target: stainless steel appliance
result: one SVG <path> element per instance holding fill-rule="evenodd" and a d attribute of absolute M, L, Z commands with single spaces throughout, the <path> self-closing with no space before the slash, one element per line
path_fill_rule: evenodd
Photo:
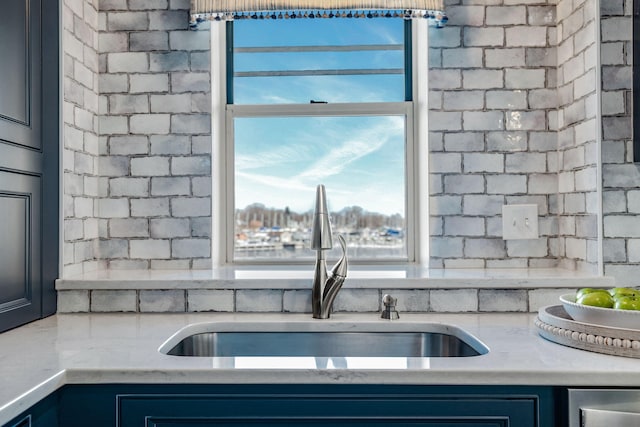
<path fill-rule="evenodd" d="M 569 389 L 568 397 L 569 415 L 569 427 L 640 427 L 640 390 L 628 389 Z"/>

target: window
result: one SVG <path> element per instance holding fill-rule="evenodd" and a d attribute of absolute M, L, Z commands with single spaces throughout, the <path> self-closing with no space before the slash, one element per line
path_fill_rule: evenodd
<path fill-rule="evenodd" d="M 317 184 L 325 184 L 334 233 L 345 235 L 351 262 L 411 262 L 416 260 L 417 209 L 415 204 L 418 178 L 415 117 L 416 113 L 415 90 L 412 77 L 412 22 L 399 19 L 330 19 L 254 20 L 249 19 L 227 23 L 226 34 L 218 29 L 218 38 L 226 41 L 226 57 L 219 58 L 218 69 L 225 74 L 226 83 L 217 85 L 220 105 L 216 106 L 216 91 L 214 87 L 214 114 L 224 115 L 219 125 L 218 153 L 221 183 L 217 188 L 226 195 L 218 200 L 219 221 L 214 218 L 214 240 L 219 230 L 217 263 L 293 262 L 312 259 L 315 255 L 308 247 Z"/>

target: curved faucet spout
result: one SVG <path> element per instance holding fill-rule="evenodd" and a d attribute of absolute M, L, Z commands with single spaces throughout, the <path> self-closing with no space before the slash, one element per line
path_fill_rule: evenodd
<path fill-rule="evenodd" d="M 346 278 L 348 265 L 346 243 L 343 236 L 339 234 L 338 238 L 342 249 L 342 256 L 338 262 L 333 267 L 330 275 L 327 279 L 323 293 L 323 298 L 320 318 L 329 318 L 334 300 L 342 286 Z"/>

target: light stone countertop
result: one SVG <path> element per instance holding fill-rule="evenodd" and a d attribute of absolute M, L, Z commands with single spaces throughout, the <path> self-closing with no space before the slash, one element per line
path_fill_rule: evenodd
<path fill-rule="evenodd" d="M 356 266 L 350 266 L 348 278 L 343 288 L 444 288 L 448 289 L 463 288 L 511 289 L 518 288 L 548 288 L 613 287 L 615 282 L 613 277 L 597 276 L 576 271 L 556 268 L 443 269 L 432 269 L 424 267 L 409 265 Z M 289 289 L 308 289 L 314 270 L 307 265 L 282 266 L 252 265 L 223 267 L 206 270 L 98 270 L 56 280 L 56 290 L 109 289 Z"/>
<path fill-rule="evenodd" d="M 321 383 L 421 384 L 617 386 L 636 387 L 640 385 L 640 360 L 593 353 L 561 346 L 539 337 L 533 323 L 535 315 L 521 313 L 515 314 L 401 314 L 401 319 L 392 323 L 401 328 L 428 323 L 444 323 L 459 327 L 478 338 L 490 349 L 488 354 L 474 357 L 442 358 L 349 359 L 349 369 L 293 367 L 288 359 L 255 358 L 244 368 L 234 368 L 234 358 L 195 358 L 166 356 L 156 350 L 179 329 L 191 324 L 216 322 L 222 327 L 241 330 L 243 324 L 256 323 L 286 325 L 294 324 L 312 328 L 320 324 L 329 328 L 352 324 L 363 325 L 374 330 L 388 329 L 390 322 L 379 319 L 375 314 L 334 314 L 330 320 L 315 320 L 306 314 L 224 314 L 200 313 L 196 314 L 74 314 L 56 315 L 0 334 L 0 426 L 65 384 L 122 383 Z"/>

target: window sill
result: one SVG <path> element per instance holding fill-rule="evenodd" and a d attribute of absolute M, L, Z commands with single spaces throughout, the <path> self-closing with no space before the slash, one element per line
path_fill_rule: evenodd
<path fill-rule="evenodd" d="M 344 288 L 361 289 L 513 289 L 603 287 L 614 286 L 614 278 L 590 275 L 580 272 L 554 268 L 526 269 L 432 269 L 415 266 L 386 265 L 382 266 L 351 266 Z M 89 290 L 212 289 L 309 289 L 312 278 L 312 266 L 234 266 L 203 270 L 101 270 L 70 277 L 58 279 L 56 283 L 56 290 Z"/>

